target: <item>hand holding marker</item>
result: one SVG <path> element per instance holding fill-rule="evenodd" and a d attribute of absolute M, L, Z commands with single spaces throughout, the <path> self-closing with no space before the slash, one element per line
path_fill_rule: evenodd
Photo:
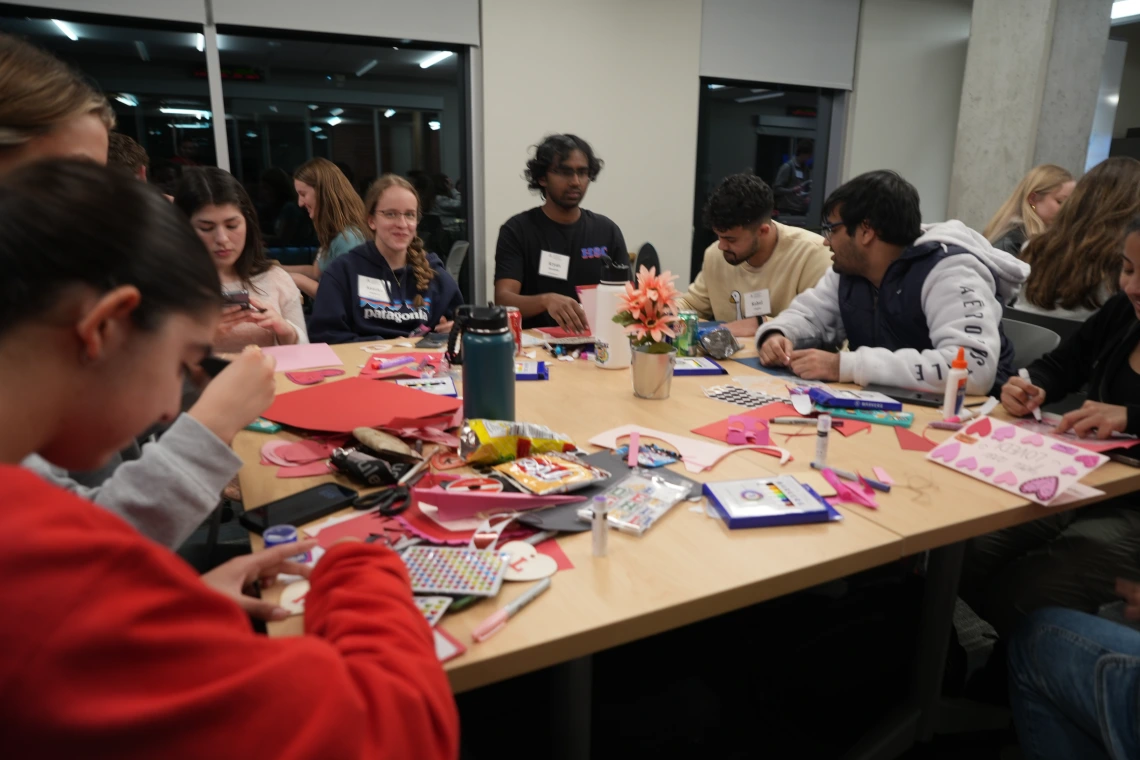
<path fill-rule="evenodd" d="M 1029 373 L 1026 368 L 1021 368 L 1018 372 L 1019 377 L 1021 378 L 1031 385 L 1033 384 Z M 1038 407 L 1034 407 L 1031 411 L 1036 421 L 1042 421 L 1042 413 Z"/>

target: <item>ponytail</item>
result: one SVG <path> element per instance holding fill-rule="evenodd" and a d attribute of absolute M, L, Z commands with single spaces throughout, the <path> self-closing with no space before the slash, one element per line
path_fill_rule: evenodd
<path fill-rule="evenodd" d="M 417 307 L 423 306 L 423 299 L 421 294 L 428 292 L 432 280 L 435 276 L 435 272 L 429 264 L 422 239 L 417 235 L 408 247 L 407 254 L 407 265 L 412 268 L 416 279 L 417 293 L 413 303 Z"/>

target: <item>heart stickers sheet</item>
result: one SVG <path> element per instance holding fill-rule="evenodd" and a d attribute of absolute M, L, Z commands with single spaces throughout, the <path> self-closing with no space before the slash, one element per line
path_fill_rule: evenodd
<path fill-rule="evenodd" d="M 927 459 L 976 479 L 1044 505 L 1048 505 L 1081 479 L 1108 460 L 1106 456 L 1079 448 L 1049 436 L 1045 436 L 990 417 L 982 417 L 928 453 Z"/>

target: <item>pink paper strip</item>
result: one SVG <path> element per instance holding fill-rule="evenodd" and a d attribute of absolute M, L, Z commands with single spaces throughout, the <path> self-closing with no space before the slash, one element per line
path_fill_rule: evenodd
<path fill-rule="evenodd" d="M 285 372 L 320 367 L 343 366 L 343 362 L 326 342 L 314 344 L 304 344 L 273 346 L 262 348 L 262 353 L 273 356 L 276 360 L 276 372 Z"/>

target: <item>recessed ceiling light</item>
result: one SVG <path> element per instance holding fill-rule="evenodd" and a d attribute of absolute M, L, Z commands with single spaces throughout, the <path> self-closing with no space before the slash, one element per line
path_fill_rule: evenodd
<path fill-rule="evenodd" d="M 278 106 L 274 105 L 269 105 L 268 107 L 271 112 L 274 113 L 278 113 Z"/>
<path fill-rule="evenodd" d="M 433 131 L 438 131 L 441 126 L 441 122 L 432 120 L 428 122 L 429 128 Z"/>
<path fill-rule="evenodd" d="M 115 96 L 115 100 L 129 107 L 138 107 L 138 100 L 136 96 L 126 93 L 121 93 Z"/>
<path fill-rule="evenodd" d="M 324 134 L 318 134 L 317 136 L 316 134 L 316 139 L 321 140 L 327 140 L 328 136 Z"/>
<path fill-rule="evenodd" d="M 171 108 L 163 107 L 159 109 L 161 113 L 172 115 L 181 115 L 194 116 L 199 119 L 210 119 L 212 115 L 210 111 L 206 110 L 178 108 Z"/>
<path fill-rule="evenodd" d="M 63 34 L 73 41 L 78 41 L 79 37 L 71 25 L 63 21 L 55 19 L 51 20 L 59 29 Z"/>
<path fill-rule="evenodd" d="M 245 133 L 246 138 L 255 138 L 258 136 L 256 132 L 250 131 Z"/>
<path fill-rule="evenodd" d="M 327 124 L 331 126 L 335 126 L 339 124 L 343 121 L 341 118 L 335 116 L 327 119 Z"/>
<path fill-rule="evenodd" d="M 309 110 L 317 110 L 319 106 L 315 104 L 310 104 L 307 106 Z"/>
<path fill-rule="evenodd" d="M 338 107 L 329 110 L 330 116 L 340 116 L 344 111 L 344 109 Z"/>
<path fill-rule="evenodd" d="M 140 41 L 136 41 L 134 42 L 138 55 L 143 62 L 150 62 L 150 57 L 144 42 Z"/>
<path fill-rule="evenodd" d="M 378 59 L 371 59 L 355 72 L 356 77 L 361 77 L 373 68 L 378 64 Z"/>
<path fill-rule="evenodd" d="M 203 33 L 196 33 L 196 49 L 200 52 L 204 51 L 205 39 Z"/>
<path fill-rule="evenodd" d="M 390 108 L 384 111 L 384 116 L 389 119 L 397 113 L 395 109 Z"/>
<path fill-rule="evenodd" d="M 315 133 L 318 133 L 324 130 L 322 127 L 318 125 L 314 125 L 310 127 L 310 130 Z"/>

